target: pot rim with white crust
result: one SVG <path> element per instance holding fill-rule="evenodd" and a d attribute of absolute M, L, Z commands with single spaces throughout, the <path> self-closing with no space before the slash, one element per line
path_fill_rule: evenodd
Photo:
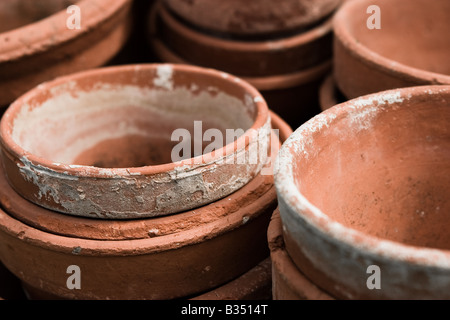
<path fill-rule="evenodd" d="M 295 131 L 282 147 L 277 158 L 274 174 L 287 251 L 299 269 L 319 287 L 340 299 L 440 299 L 449 298 L 448 289 L 450 282 L 450 251 L 445 241 L 446 198 L 445 192 L 448 149 L 449 133 L 444 119 L 449 119 L 450 86 L 422 86 L 385 91 L 351 100 L 331 108 L 312 119 Z M 370 287 L 368 269 L 372 266 L 379 267 L 381 289 Z M 410 209 L 428 204 L 422 208 Z"/>
<path fill-rule="evenodd" d="M 16 100 L 5 113 L 1 123 L 1 140 L 3 160 L 9 182 L 17 192 L 27 199 L 46 208 L 63 213 L 105 219 L 123 219 L 148 217 L 174 213 L 194 208 L 216 200 L 239 189 L 257 175 L 267 160 L 267 151 L 270 141 L 270 118 L 267 104 L 256 89 L 241 79 L 219 71 L 191 66 L 163 64 L 148 64 L 103 68 L 66 76 L 41 85 Z M 135 134 L 152 135 L 165 134 L 164 138 L 170 140 L 174 130 L 192 124 L 196 121 L 210 122 L 212 127 L 221 125 L 220 129 L 241 129 L 242 134 L 232 143 L 224 143 L 222 148 L 178 160 L 152 164 L 113 167 L 74 163 L 74 159 L 90 145 L 92 151 L 107 138 L 119 138 Z M 105 151 L 120 159 L 114 148 Z M 130 147 L 125 153 L 140 151 Z"/>

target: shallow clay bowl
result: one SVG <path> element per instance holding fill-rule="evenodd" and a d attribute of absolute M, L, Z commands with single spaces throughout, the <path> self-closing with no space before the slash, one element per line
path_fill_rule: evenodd
<path fill-rule="evenodd" d="M 8 180 L 17 193 L 36 204 L 55 211 L 80 216 L 109 219 L 143 218 L 179 212 L 207 204 L 232 193 L 246 184 L 257 175 L 266 161 L 271 129 L 269 113 L 266 103 L 257 90 L 246 82 L 222 72 L 190 66 L 160 64 L 104 68 L 67 76 L 39 86 L 15 101 L 5 113 L 1 123 L 1 140 L 3 163 Z M 211 132 L 211 139 L 220 139 L 213 146 L 204 139 Z"/>
<path fill-rule="evenodd" d="M 19 96 L 41 83 L 63 75 L 104 65 L 117 54 L 128 38 L 131 26 L 130 19 L 131 0 L 48 0 L 44 1 L 22 0 L 2 0 L 0 6 L 0 106 L 6 106 L 15 100 Z M 80 8 L 81 18 L 80 29 L 71 29 L 67 27 L 67 23 L 73 13 L 67 12 L 66 8 L 71 4 L 75 4 Z"/>
<path fill-rule="evenodd" d="M 364 0 L 346 2 L 335 15 L 334 26 L 335 39 L 334 54 L 335 77 L 339 88 L 346 97 L 350 99 L 364 95 L 385 90 L 411 86 L 442 84 L 450 84 L 450 38 L 447 33 L 450 28 L 450 2 L 446 0 L 417 0 L 413 1 L 405 0 Z M 367 12 L 367 8 L 372 5 L 376 5 L 380 8 L 381 16 L 381 29 L 369 29 L 366 24 L 370 16 Z"/>
<path fill-rule="evenodd" d="M 280 75 L 314 67 L 330 59 L 332 55 L 332 18 L 327 19 L 308 31 L 271 40 L 245 41 L 221 38 L 203 33 L 179 21 L 160 3 L 156 3 L 149 16 L 149 26 L 151 37 L 159 37 L 169 49 L 181 58 L 193 64 L 225 71 L 243 77 L 254 77 Z"/>
<path fill-rule="evenodd" d="M 266 36 L 275 35 L 309 27 L 329 15 L 337 8 L 341 1 L 339 0 L 279 0 L 275 3 L 271 0 L 255 0 L 251 1 L 235 0 L 198 0 L 194 1 L 172 0 L 164 0 L 164 3 L 175 13 L 184 20 L 191 24 L 211 32 L 221 33 L 225 35 L 246 36 Z"/>
<path fill-rule="evenodd" d="M 351 100 L 327 110 L 309 121 L 294 132 L 281 148 L 275 167 L 275 179 L 286 246 L 289 255 L 302 272 L 318 286 L 337 298 L 358 299 L 450 299 L 450 234 L 447 229 L 450 218 L 450 125 L 450 86 L 424 86 L 387 91 Z M 372 264 L 380 268 L 381 289 L 369 289 L 367 281 L 377 284 L 367 271 Z"/>
<path fill-rule="evenodd" d="M 122 240 L 145 239 L 155 237 L 159 237 L 184 231 L 195 226 L 205 225 L 220 218 L 225 218 L 243 207 L 271 188 L 272 178 L 269 163 L 263 168 L 262 173 L 270 173 L 263 178 L 255 178 L 237 192 L 230 195 L 225 198 L 192 210 L 172 215 L 143 219 L 121 220 L 95 219 L 61 214 L 36 205 L 25 199 L 15 192 L 7 181 L 4 170 L 0 163 L 0 205 L 9 215 L 26 224 L 46 232 L 64 236 L 96 240 Z M 275 130 L 272 136 L 271 147 L 271 163 L 272 165 L 281 144 L 292 133 L 292 129 L 280 118 L 271 111 L 272 126 Z"/>

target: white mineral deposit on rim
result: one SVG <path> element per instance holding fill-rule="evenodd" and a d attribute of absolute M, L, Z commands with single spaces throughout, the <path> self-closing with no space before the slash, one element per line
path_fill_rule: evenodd
<path fill-rule="evenodd" d="M 173 90 L 173 82 L 172 78 L 173 74 L 173 69 L 172 65 L 168 64 L 164 64 L 157 67 L 157 76 L 154 80 L 153 82 L 155 86 L 156 87 L 160 87 L 165 88 L 169 90 Z"/>
<path fill-rule="evenodd" d="M 308 201 L 300 192 L 295 182 L 293 171 L 294 163 L 298 163 L 298 157 L 308 157 L 308 151 L 307 146 L 311 146 L 314 141 L 312 134 L 319 131 L 324 127 L 328 127 L 337 115 L 333 113 L 325 112 L 314 118 L 294 132 L 282 147 L 276 161 L 275 179 L 277 192 L 286 202 L 289 211 L 305 213 L 297 216 L 308 225 L 320 231 L 321 236 L 326 238 L 343 248 L 348 245 L 357 249 L 351 253 L 357 256 L 363 255 L 367 257 L 371 255 L 377 255 L 395 260 L 394 261 L 405 275 L 408 268 L 405 263 L 409 261 L 418 264 L 446 269 L 450 268 L 450 252 L 429 248 L 420 248 L 364 234 L 332 220 L 318 208 Z M 367 107 L 375 102 L 380 105 L 392 105 L 405 102 L 400 92 L 389 92 L 385 94 L 377 95 L 346 103 L 346 107 L 350 109 L 345 116 L 356 116 L 358 111 L 365 113 L 362 117 L 366 117 L 382 109 L 375 110 Z M 317 241 L 315 245 L 321 252 L 325 252 L 323 241 Z M 448 92 L 444 88 L 433 92 Z M 362 237 L 366 240 L 361 241 Z M 367 108 L 368 112 L 364 112 Z"/>

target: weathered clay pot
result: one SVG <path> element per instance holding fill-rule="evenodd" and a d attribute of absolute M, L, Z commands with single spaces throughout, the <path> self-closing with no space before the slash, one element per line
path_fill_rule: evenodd
<path fill-rule="evenodd" d="M 450 184 L 450 86 L 424 86 L 387 91 L 348 101 L 320 114 L 295 131 L 280 150 L 275 167 L 275 179 L 287 252 L 302 272 L 318 286 L 336 298 L 361 299 L 450 299 L 450 240 L 447 225 L 450 218 L 450 199 L 448 195 Z M 369 281 L 377 286 L 377 281 L 369 278 L 374 271 L 368 271 L 371 266 L 379 266 L 378 280 L 379 290 L 367 285 Z"/>
<path fill-rule="evenodd" d="M 289 123 L 293 128 L 296 128 L 320 112 L 318 97 L 318 92 L 324 78 L 331 70 L 331 61 L 326 61 L 318 65 L 308 69 L 287 74 L 262 77 L 239 77 L 254 86 L 261 93 L 268 104 L 269 108 L 273 110 Z M 192 62 L 185 60 L 172 51 L 166 44 L 157 37 L 153 37 L 151 40 L 155 53 L 161 62 L 175 63 L 180 64 L 192 64 Z"/>
<path fill-rule="evenodd" d="M 1 124 L 1 140 L 3 160 L 9 182 L 17 192 L 25 198 L 48 209 L 79 216 L 110 219 L 142 218 L 179 212 L 201 206 L 230 194 L 242 187 L 258 174 L 265 162 L 270 141 L 270 119 L 267 105 L 257 90 L 246 82 L 222 72 L 190 66 L 149 64 L 106 68 L 63 77 L 35 88 L 14 102 L 4 115 Z M 205 146 L 203 132 L 218 131 L 222 137 L 218 142 L 222 147 L 202 155 L 203 150 L 211 150 L 210 145 Z M 176 156 L 181 160 L 172 161 L 176 147 L 181 150 Z M 186 128 L 173 140 L 173 133 L 181 128 Z M 179 140 L 188 146 L 181 149 Z"/>
<path fill-rule="evenodd" d="M 227 35 L 248 36 L 264 36 L 295 31 L 297 29 L 308 28 L 329 15 L 335 10 L 340 3 L 340 0 L 280 0 L 275 3 L 271 0 L 244 1 L 242 0 L 229 0 L 225 1 L 221 0 L 198 0 L 194 1 L 174 0 L 165 0 L 164 3 L 174 12 L 186 21 L 205 30 L 220 33 Z"/>
<path fill-rule="evenodd" d="M 82 0 L 78 1 L 56 0 L 38 2 L 29 0 L 7 0 L 1 1 L 0 38 L 0 106 L 6 106 L 22 94 L 41 83 L 62 75 L 103 65 L 109 61 L 120 49 L 127 40 L 130 29 L 130 0 Z M 71 29 L 66 26 L 70 15 L 64 8 L 74 2 L 80 8 L 81 16 L 81 29 Z"/>
<path fill-rule="evenodd" d="M 0 164 L 0 205 L 12 217 L 30 226 L 46 232 L 63 236 L 95 240 L 122 240 L 145 239 L 163 236 L 183 231 L 193 227 L 208 224 L 219 218 L 223 218 L 242 207 L 247 205 L 249 195 L 244 192 L 231 194 L 226 202 L 232 200 L 232 206 L 225 205 L 221 206 L 214 203 L 175 215 L 164 216 L 151 219 L 118 220 L 94 219 L 61 214 L 36 205 L 28 201 L 15 192 L 8 182 L 4 170 Z M 275 114 L 271 111 L 272 126 L 279 130 L 279 137 L 273 136 L 275 140 L 285 141 L 292 132 L 291 128 Z M 263 184 L 252 189 L 252 193 L 259 194 L 267 192 L 268 185 Z M 276 155 L 275 151 L 272 159 L 273 163 Z"/>
<path fill-rule="evenodd" d="M 163 42 L 168 48 L 182 59 L 196 65 L 218 69 L 243 77 L 251 77 L 272 76 L 299 71 L 314 67 L 330 59 L 332 55 L 332 19 L 330 18 L 316 27 L 303 33 L 298 33 L 288 37 L 264 41 L 241 41 L 221 38 L 202 33 L 179 21 L 166 9 L 158 2 L 151 11 L 149 21 L 150 37 L 152 41 L 156 38 Z"/>
<path fill-rule="evenodd" d="M 330 74 L 325 79 L 322 83 L 319 90 L 319 101 L 321 110 L 324 111 L 334 106 L 343 102 L 348 101 L 339 90 L 336 86 L 335 79 L 334 81 L 334 76 Z"/>
<path fill-rule="evenodd" d="M 272 264 L 272 291 L 274 300 L 329 300 L 334 299 L 329 295 L 320 289 L 302 274 L 300 270 L 295 265 L 290 258 L 285 248 L 282 232 L 282 225 L 278 208 L 272 216 L 268 231 L 268 240 Z"/>
<path fill-rule="evenodd" d="M 242 188 L 225 198 L 201 208 L 171 216 L 128 221 L 95 220 L 50 213 L 47 209 L 48 217 L 41 213 L 43 209 L 33 205 L 27 205 L 10 194 L 3 181 L 0 198 L 6 211 L 0 211 L 0 259 L 22 281 L 30 297 L 37 299 L 50 298 L 81 299 L 167 299 L 206 295 L 213 288 L 224 285 L 223 290 L 217 289 L 224 298 L 232 292 L 237 285 L 229 282 L 253 268 L 269 255 L 266 232 L 271 215 L 277 203 L 272 177 L 268 171 L 259 175 Z M 251 298 L 251 287 L 259 290 L 258 297 L 265 292 L 267 279 L 258 269 L 253 272 L 256 278 L 248 276 L 247 286 L 241 293 L 241 298 Z M 68 276 L 65 271 L 70 264 L 80 266 L 82 274 L 82 289 L 73 291 L 67 289 L 65 284 Z M 291 128 L 274 114 L 272 124 L 275 129 L 279 129 L 281 142 L 291 134 Z M 272 139 L 271 152 L 276 151 L 280 143 L 279 139 Z M 244 279 L 236 282 L 244 288 Z M 19 210 L 27 210 L 24 214 L 18 215 Z M 98 237 L 103 232 L 104 236 Z"/>
<path fill-rule="evenodd" d="M 406 0 L 363 0 L 361 1 L 349 1 L 343 5 L 335 16 L 334 25 L 335 40 L 334 53 L 335 78 L 339 88 L 347 98 L 352 99 L 360 96 L 385 90 L 411 86 L 439 84 L 450 84 L 450 62 L 448 58 L 450 50 L 450 37 L 445 36 L 450 28 L 450 2 L 446 0 L 437 0 L 433 1 L 421 0 L 412 1 Z M 368 29 L 367 20 L 371 21 L 367 9 L 373 5 L 379 6 L 381 14 L 381 29 Z"/>

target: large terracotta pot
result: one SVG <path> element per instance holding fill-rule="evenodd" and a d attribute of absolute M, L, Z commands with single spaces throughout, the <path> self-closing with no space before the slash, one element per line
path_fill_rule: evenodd
<path fill-rule="evenodd" d="M 246 82 L 225 73 L 191 66 L 150 64 L 115 67 L 89 71 L 63 77 L 35 88 L 14 102 L 1 119 L 1 141 L 3 162 L 9 182 L 17 192 L 25 198 L 48 209 L 73 215 L 106 219 L 125 219 L 149 217 L 179 212 L 201 206 L 231 194 L 246 184 L 258 174 L 265 162 L 270 141 L 270 119 L 267 105 L 258 91 Z M 218 139 L 213 150 L 204 135 L 211 130 L 214 135 L 208 139 Z"/>
<path fill-rule="evenodd" d="M 262 36 L 277 35 L 302 29 L 306 29 L 322 20 L 332 13 L 340 3 L 340 0 L 278 0 L 276 3 L 271 0 L 255 0 L 251 1 L 235 0 L 198 0 L 194 1 L 172 0 L 165 0 L 164 3 L 175 13 L 189 23 L 210 32 L 221 33 L 225 35 L 246 36 Z"/>
<path fill-rule="evenodd" d="M 385 90 L 411 86 L 442 84 L 450 84 L 450 37 L 446 36 L 450 27 L 450 2 L 446 0 L 417 0 L 413 1 L 407 0 L 362 0 L 360 1 L 347 1 L 339 10 L 335 16 L 334 23 L 335 42 L 334 47 L 334 57 L 335 77 L 338 87 L 347 98 L 352 99 L 360 96 Z M 367 24 L 372 28 L 372 23 L 377 22 L 370 17 L 378 11 L 367 12 L 371 6 L 378 6 L 380 14 L 380 29 L 370 29 Z"/>
<path fill-rule="evenodd" d="M 131 0 L 87 0 L 73 1 L 61 0 L 39 1 L 21 0 L 3 0 L 0 6 L 1 11 L 0 16 L 0 106 L 6 106 L 27 91 L 41 83 L 62 75 L 96 67 L 104 65 L 117 54 L 129 36 Z M 80 9 L 81 15 L 81 29 L 71 29 L 67 27 L 67 21 L 71 16 L 65 9 L 74 2 Z"/>
<path fill-rule="evenodd" d="M 450 240 L 447 225 L 450 218 L 450 199 L 447 194 L 450 187 L 450 86 L 424 86 L 393 90 L 366 96 L 343 103 L 320 114 L 295 131 L 280 150 L 275 167 L 275 180 L 287 252 L 301 271 L 319 287 L 337 298 L 356 299 L 450 299 Z"/>

